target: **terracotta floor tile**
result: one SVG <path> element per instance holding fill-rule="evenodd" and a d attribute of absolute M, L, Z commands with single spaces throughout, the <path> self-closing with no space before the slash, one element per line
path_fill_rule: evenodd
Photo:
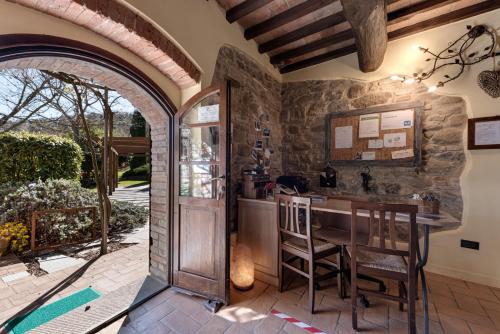
<path fill-rule="evenodd" d="M 169 301 L 165 301 L 165 302 L 156 306 L 137 318 L 130 321 L 130 326 L 140 333 L 146 331 L 146 329 L 150 327 L 157 322 L 158 322 L 169 314 L 174 312 L 174 308 Z"/>
<path fill-rule="evenodd" d="M 161 323 L 170 329 L 180 334 L 189 334 L 196 333 L 201 327 L 201 325 L 189 317 L 179 310 L 175 310 L 162 319 L 161 318 Z"/>
<path fill-rule="evenodd" d="M 464 320 L 451 317 L 450 317 L 443 314 L 440 317 L 441 323 L 443 327 L 444 331 L 445 334 L 470 334 L 471 332 L 470 328 L 466 322 Z"/>
<path fill-rule="evenodd" d="M 498 299 L 491 290 L 474 289 L 464 288 L 452 285 L 448 285 L 454 294 L 458 293 L 464 295 L 481 299 L 494 302 L 498 302 Z"/>
<path fill-rule="evenodd" d="M 203 327 L 198 330 L 198 333 L 206 333 L 221 334 L 225 332 L 231 325 L 232 324 L 228 321 L 220 317 L 215 316 L 203 326 Z"/>
<path fill-rule="evenodd" d="M 226 334 L 250 334 L 252 333 L 248 331 L 238 324 L 233 324 L 223 333 Z"/>
<path fill-rule="evenodd" d="M 480 315 L 487 316 L 487 314 L 477 298 L 460 294 L 461 293 L 455 293 L 455 298 L 459 308 L 468 312 Z"/>
<path fill-rule="evenodd" d="M 285 325 L 286 321 L 275 316 L 271 315 L 269 315 L 257 325 L 255 327 L 253 330 L 253 333 L 258 334 L 266 334 L 279 333 Z"/>
<path fill-rule="evenodd" d="M 472 333 L 477 334 L 500 334 L 500 331 L 493 329 L 485 327 L 483 327 L 479 325 L 471 323 L 469 323 L 469 325 L 472 331 Z"/>
<path fill-rule="evenodd" d="M 364 308 L 364 312 L 363 319 L 380 327 L 389 328 L 389 308 L 388 304 L 374 298 L 370 298 L 370 307 L 365 309 Z"/>
<path fill-rule="evenodd" d="M 486 316 L 483 316 L 468 312 L 458 308 L 446 307 L 442 307 L 438 306 L 437 308 L 439 316 L 444 315 L 464 320 L 470 323 L 474 323 L 486 327 L 491 328 L 495 328 L 494 324 L 490 318 Z"/>

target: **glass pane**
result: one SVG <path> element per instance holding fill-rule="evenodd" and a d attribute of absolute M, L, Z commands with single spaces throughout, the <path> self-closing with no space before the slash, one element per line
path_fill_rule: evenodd
<path fill-rule="evenodd" d="M 217 197 L 217 180 L 210 180 L 218 176 L 218 165 L 200 164 L 183 164 L 179 166 L 180 170 L 180 196 L 184 196 L 213 199 Z"/>
<path fill-rule="evenodd" d="M 219 126 L 211 126 L 209 127 L 203 127 L 181 128 L 180 131 L 181 145 L 180 154 L 180 161 L 219 161 Z"/>
<path fill-rule="evenodd" d="M 181 125 L 193 125 L 205 123 L 218 122 L 219 120 L 219 109 L 220 93 L 215 93 L 207 97 L 206 97 L 188 111 L 186 113 L 183 117 L 181 121 Z"/>

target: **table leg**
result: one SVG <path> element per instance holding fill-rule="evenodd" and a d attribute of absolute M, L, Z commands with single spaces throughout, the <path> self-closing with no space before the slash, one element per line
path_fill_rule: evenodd
<path fill-rule="evenodd" d="M 417 276 L 419 273 L 421 278 L 422 284 L 422 292 L 424 311 L 424 334 L 429 334 L 429 325 L 428 302 L 428 295 L 427 286 L 424 269 L 428 259 L 429 247 L 429 239 L 430 225 L 424 225 L 424 249 L 422 254 L 420 247 L 420 243 L 417 244 L 417 255 L 418 259 L 417 268 Z"/>

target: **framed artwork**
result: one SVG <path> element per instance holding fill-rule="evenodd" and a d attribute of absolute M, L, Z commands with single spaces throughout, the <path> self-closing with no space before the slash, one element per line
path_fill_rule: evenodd
<path fill-rule="evenodd" d="M 474 118 L 468 120 L 468 150 L 491 149 L 500 149 L 500 116 L 494 116 L 490 117 Z"/>

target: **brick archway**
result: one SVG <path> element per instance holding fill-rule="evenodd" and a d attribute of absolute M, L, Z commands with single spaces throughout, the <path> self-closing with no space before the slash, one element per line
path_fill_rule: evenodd
<path fill-rule="evenodd" d="M 172 119 L 176 111 L 174 106 L 161 89 L 134 66 L 104 50 L 76 41 L 55 37 L 36 35 L 5 35 L 0 37 L 0 69 L 12 68 L 23 69 L 30 68 L 68 73 L 92 80 L 115 90 L 130 101 L 141 113 L 151 126 L 151 165 L 150 216 L 150 261 L 149 265 L 151 274 L 161 280 L 169 282 L 169 226 L 171 219 L 171 178 L 169 174 L 171 169 Z"/>
<path fill-rule="evenodd" d="M 191 87 L 200 81 L 201 73 L 195 64 L 186 56 L 182 50 L 161 31 L 150 22 L 120 2 L 113 0 L 106 1 L 84 0 L 7 0 L 68 21 L 84 27 L 109 39 L 134 53 L 155 67 L 169 78 L 181 89 Z"/>

